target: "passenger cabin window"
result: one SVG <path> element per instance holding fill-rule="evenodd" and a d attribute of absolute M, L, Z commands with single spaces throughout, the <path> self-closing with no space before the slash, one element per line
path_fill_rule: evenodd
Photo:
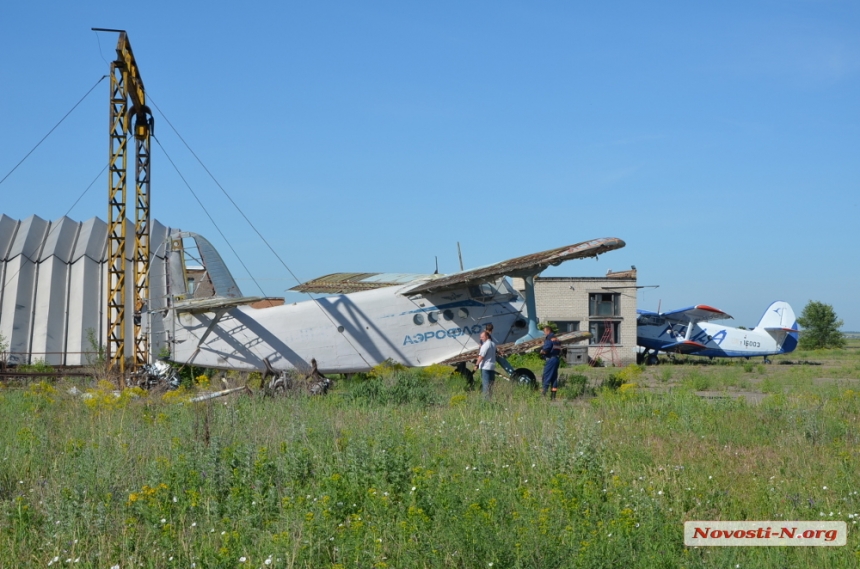
<path fill-rule="evenodd" d="M 616 293 L 591 293 L 589 296 L 589 316 L 620 316 L 620 295 Z"/>

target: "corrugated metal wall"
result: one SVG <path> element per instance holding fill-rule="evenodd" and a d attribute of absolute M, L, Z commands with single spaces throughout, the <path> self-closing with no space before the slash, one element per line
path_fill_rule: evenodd
<path fill-rule="evenodd" d="M 79 223 L 66 217 L 53 222 L 46 221 L 35 215 L 19 221 L 0 214 L 0 332 L 7 346 L 7 360 L 11 363 L 30 363 L 41 358 L 52 365 L 87 365 L 87 353 L 92 351 L 91 336 L 102 345 L 106 344 L 105 298 L 107 285 L 107 223 L 96 217 Z M 164 274 L 164 243 L 172 230 L 153 220 L 150 239 L 152 256 L 150 280 L 150 310 L 166 307 L 166 288 Z M 132 288 L 128 285 L 126 304 L 126 356 L 132 356 L 132 319 L 133 309 Z M 162 317 L 152 318 L 151 350 L 156 354 L 165 341 Z M 132 263 L 134 225 L 127 219 L 126 282 L 132 283 L 133 274 Z M 150 319 L 144 316 L 145 327 Z"/>

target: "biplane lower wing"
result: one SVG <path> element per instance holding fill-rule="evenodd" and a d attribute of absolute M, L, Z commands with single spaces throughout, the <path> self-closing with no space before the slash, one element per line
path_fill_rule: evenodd
<path fill-rule="evenodd" d="M 262 297 L 241 297 L 237 298 L 215 297 L 200 299 L 194 299 L 176 302 L 174 306 L 176 312 L 181 313 L 200 314 L 222 310 L 226 310 L 235 307 L 252 304 L 265 299 Z"/>
<path fill-rule="evenodd" d="M 516 354 L 520 354 L 529 352 L 539 348 L 543 345 L 545 339 L 541 338 L 517 344 L 513 342 L 504 344 L 497 346 L 497 355 L 500 357 L 505 357 Z M 591 338 L 591 334 L 587 332 L 582 332 L 576 331 L 558 335 L 557 338 L 563 346 L 579 342 Z M 479 349 L 467 351 L 438 363 L 445 365 L 455 365 L 459 363 L 475 361 L 479 353 Z"/>
<path fill-rule="evenodd" d="M 685 354 L 691 354 L 706 349 L 705 345 L 699 342 L 687 340 L 677 342 L 664 345 L 660 349 L 668 353 Z"/>

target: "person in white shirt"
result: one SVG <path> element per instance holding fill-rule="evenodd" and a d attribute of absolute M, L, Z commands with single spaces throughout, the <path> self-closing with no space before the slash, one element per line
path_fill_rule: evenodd
<path fill-rule="evenodd" d="M 485 331 L 481 332 L 480 338 L 482 343 L 477 361 L 477 367 L 481 372 L 483 396 L 488 399 L 490 398 L 495 377 L 496 353 L 496 345 L 489 332 Z"/>

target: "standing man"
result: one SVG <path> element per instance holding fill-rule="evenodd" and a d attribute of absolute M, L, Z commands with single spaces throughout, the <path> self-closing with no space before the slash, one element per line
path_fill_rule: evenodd
<path fill-rule="evenodd" d="M 541 355 L 545 357 L 546 362 L 543 370 L 542 379 L 543 386 L 542 391 L 542 395 L 546 395 L 548 389 L 551 389 L 551 399 L 555 399 L 557 394 L 558 372 L 560 362 L 561 348 L 561 344 L 548 325 L 544 327 L 545 337 L 545 341 L 541 349 Z"/>
<path fill-rule="evenodd" d="M 490 398 L 495 377 L 496 353 L 496 345 L 489 332 L 485 330 L 481 332 L 480 339 L 482 343 L 477 360 L 477 368 L 481 371 L 482 385 L 482 392 L 485 399 Z"/>

